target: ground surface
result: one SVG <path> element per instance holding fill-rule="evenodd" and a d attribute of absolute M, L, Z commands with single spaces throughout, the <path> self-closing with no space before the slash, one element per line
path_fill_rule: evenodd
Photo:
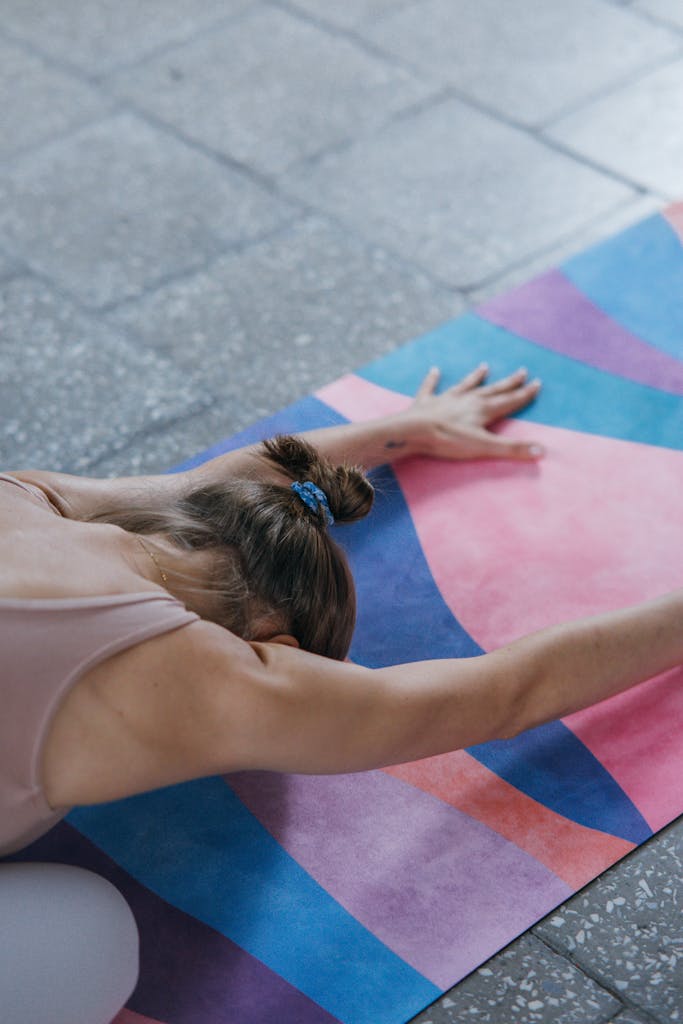
<path fill-rule="evenodd" d="M 3 0 L 0 29 L 0 466 L 43 466 L 99 474 L 162 470 L 245 425 L 660 207 L 683 192 L 683 4 L 680 0 L 347 0 L 134 0 Z M 541 1022 L 568 1024 L 671 1022 L 683 1019 L 683 927 L 678 899 L 683 841 L 680 822 L 597 881 L 418 1017 L 415 1022 Z"/>

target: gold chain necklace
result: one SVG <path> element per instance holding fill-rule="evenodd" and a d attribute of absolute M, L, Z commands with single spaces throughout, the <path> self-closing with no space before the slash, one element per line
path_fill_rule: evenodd
<path fill-rule="evenodd" d="M 163 582 L 167 584 L 168 580 L 167 575 L 161 567 L 156 557 L 150 549 L 144 543 L 139 535 L 136 535 L 140 545 L 153 562 L 161 576 Z"/>

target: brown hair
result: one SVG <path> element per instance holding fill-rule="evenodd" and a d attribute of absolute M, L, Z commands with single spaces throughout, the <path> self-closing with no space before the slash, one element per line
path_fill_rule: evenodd
<path fill-rule="evenodd" d="M 110 522 L 136 533 L 164 533 L 182 548 L 211 550 L 213 557 L 209 588 L 213 612 L 207 616 L 245 639 L 254 639 L 265 622 L 270 633 L 288 633 L 295 637 L 303 649 L 341 660 L 347 655 L 355 625 L 356 605 L 354 584 L 344 553 L 330 535 L 323 506 L 308 507 L 291 486 L 291 481 L 310 481 L 323 491 L 336 524 L 358 521 L 371 511 L 374 489 L 360 469 L 333 465 L 306 442 L 293 436 L 280 436 L 264 442 L 256 452 L 276 471 L 273 482 L 246 478 L 228 479 L 192 490 L 168 508 L 136 506 L 122 513 L 99 512 L 90 518 Z M 282 474 L 284 482 L 274 479 Z"/>

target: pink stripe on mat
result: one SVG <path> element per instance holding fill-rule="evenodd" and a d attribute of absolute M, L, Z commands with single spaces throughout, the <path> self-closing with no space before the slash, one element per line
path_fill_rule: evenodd
<path fill-rule="evenodd" d="M 572 822 L 529 797 L 496 775 L 463 750 L 441 756 L 385 769 L 387 773 L 430 793 L 490 827 L 544 864 L 576 891 L 635 848 L 633 843 Z"/>
<path fill-rule="evenodd" d="M 413 398 L 382 387 L 353 374 L 348 374 L 315 392 L 317 398 L 337 411 L 351 421 L 366 421 L 399 412 L 409 407 L 413 403 Z"/>
<path fill-rule="evenodd" d="M 507 330 L 552 350 L 573 357 L 597 368 L 674 394 L 683 394 L 683 364 L 630 332 L 597 307 L 558 270 L 552 270 L 507 293 L 488 302 L 477 310 L 478 315 Z"/>
<path fill-rule="evenodd" d="M 673 204 L 663 211 L 663 215 L 679 236 L 683 242 L 683 201 Z"/>
<path fill-rule="evenodd" d="M 405 463 L 397 470 L 428 564 L 442 595 L 464 628 L 488 651 L 519 636 L 551 624 L 629 605 L 683 585 L 683 565 L 677 555 L 683 530 L 683 454 L 676 451 L 566 431 L 534 423 L 533 434 L 549 451 L 538 467 L 502 463 L 488 464 Z M 679 812 L 683 758 L 680 724 L 683 720 L 683 690 L 680 673 L 647 685 L 570 719 L 568 723 L 631 798 L 652 827 L 661 827 Z M 529 424 L 509 422 L 504 432 L 519 437 L 528 434 Z M 505 480 L 505 504 L 498 501 L 501 480 Z"/>
<path fill-rule="evenodd" d="M 242 801 L 283 846 L 328 892 L 386 945 L 442 989 L 475 968 L 514 935 L 527 928 L 574 891 L 545 867 L 478 821 L 439 800 L 380 771 L 338 776 L 284 776 L 273 773 L 242 773 L 225 777 Z"/>

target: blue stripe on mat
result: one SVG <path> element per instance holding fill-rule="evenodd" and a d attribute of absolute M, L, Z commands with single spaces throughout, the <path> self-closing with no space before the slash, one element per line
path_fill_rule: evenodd
<path fill-rule="evenodd" d="M 530 374 L 550 382 L 531 406 L 518 417 L 562 428 L 677 449 L 683 449 L 683 403 L 679 397 L 608 373 L 547 349 L 471 314 L 466 314 L 359 370 L 359 375 L 381 386 L 409 395 L 414 394 L 429 368 L 434 364 L 443 370 L 442 388 L 453 384 L 480 362 L 489 363 L 491 380 L 511 372 L 520 366 L 526 366 Z"/>

